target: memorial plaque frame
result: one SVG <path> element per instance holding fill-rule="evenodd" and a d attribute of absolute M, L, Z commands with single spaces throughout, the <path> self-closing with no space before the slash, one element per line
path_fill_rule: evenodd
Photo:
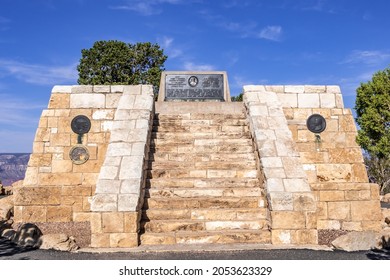
<path fill-rule="evenodd" d="M 158 101 L 221 101 L 230 102 L 230 94 L 226 72 L 220 71 L 197 71 L 193 72 L 187 71 L 164 71 L 161 76 Z"/>

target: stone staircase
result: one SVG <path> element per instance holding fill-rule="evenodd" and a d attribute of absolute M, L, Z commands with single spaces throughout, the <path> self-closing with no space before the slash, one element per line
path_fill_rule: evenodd
<path fill-rule="evenodd" d="M 141 224 L 141 244 L 148 245 L 156 244 L 203 243 L 270 243 L 271 239 L 267 217 L 267 208 L 262 185 L 258 175 L 257 160 L 255 155 L 249 130 L 244 113 L 236 114 L 209 114 L 191 113 L 171 115 L 156 113 L 153 128 L 146 184 L 145 199 Z"/>

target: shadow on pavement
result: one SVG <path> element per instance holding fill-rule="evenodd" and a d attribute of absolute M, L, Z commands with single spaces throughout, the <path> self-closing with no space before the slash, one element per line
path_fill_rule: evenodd
<path fill-rule="evenodd" d="M 6 239 L 2 238 L 0 238 L 0 257 L 4 257 L 11 256 L 18 254 L 24 253 L 29 251 L 36 250 L 34 249 L 17 246 L 10 241 Z M 20 259 L 30 259 L 28 258 L 24 257 Z"/>
<path fill-rule="evenodd" d="M 386 249 L 378 250 L 380 249 L 373 249 L 367 254 L 367 258 L 373 260 L 390 260 L 390 250 Z"/>

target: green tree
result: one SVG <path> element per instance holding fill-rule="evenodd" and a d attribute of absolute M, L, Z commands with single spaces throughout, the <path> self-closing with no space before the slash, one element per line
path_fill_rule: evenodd
<path fill-rule="evenodd" d="M 367 153 L 365 161 L 368 169 L 369 177 L 381 186 L 381 192 L 383 193 L 387 190 L 390 183 L 390 174 L 388 171 L 390 168 L 390 83 L 390 69 L 388 68 L 374 74 L 371 81 L 362 84 L 358 87 L 355 108 L 357 116 L 356 121 L 360 128 L 357 138 L 357 142 Z"/>
<path fill-rule="evenodd" d="M 232 102 L 242 102 L 243 100 L 243 93 L 240 93 L 240 94 L 236 96 L 232 96 L 231 99 Z"/>
<path fill-rule="evenodd" d="M 108 41 L 96 41 L 91 49 L 84 49 L 81 51 L 82 55 L 77 69 L 79 73 L 78 84 L 90 84 L 94 85 L 99 84 L 152 84 L 156 90 L 159 86 L 161 72 L 164 70 L 164 63 L 167 57 L 157 44 L 145 43 L 127 44 L 123 42 L 114 40 Z"/>

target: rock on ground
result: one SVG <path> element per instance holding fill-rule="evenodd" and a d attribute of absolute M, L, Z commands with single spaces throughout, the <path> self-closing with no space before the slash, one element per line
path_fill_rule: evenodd
<path fill-rule="evenodd" d="M 334 248 L 340 250 L 351 252 L 352 251 L 362 251 L 369 250 L 373 248 L 377 247 L 377 240 L 378 236 L 375 232 L 369 231 L 367 232 L 351 232 L 345 235 L 341 236 L 336 239 L 331 243 Z"/>
<path fill-rule="evenodd" d="M 0 221 L 3 220 L 8 220 L 13 214 L 14 203 L 13 196 L 5 196 L 0 199 Z"/>
<path fill-rule="evenodd" d="M 69 237 L 65 234 L 48 234 L 41 236 L 41 242 L 40 249 L 51 249 L 63 251 L 74 251 L 78 249 L 80 249 L 79 248 L 75 241 L 73 237 Z"/>

